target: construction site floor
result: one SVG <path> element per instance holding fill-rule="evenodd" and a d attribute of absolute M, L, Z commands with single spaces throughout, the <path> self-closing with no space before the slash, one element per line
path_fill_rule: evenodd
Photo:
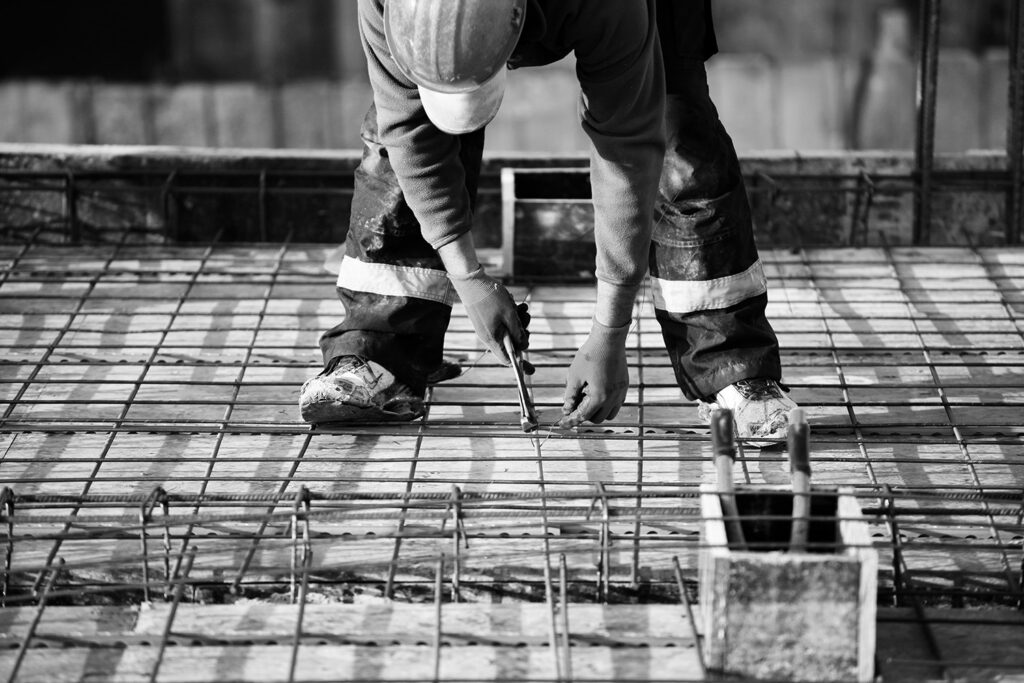
<path fill-rule="evenodd" d="M 706 678 L 686 604 L 695 599 L 701 524 L 698 488 L 715 482 L 708 428 L 677 388 L 647 291 L 641 295 L 627 346 L 631 383 L 625 407 L 612 422 L 557 431 L 566 369 L 589 329 L 594 289 L 591 285 L 512 286 L 514 297 L 530 302 L 532 385 L 542 428 L 523 434 L 513 374 L 483 351 L 461 306 L 455 307 L 445 352 L 464 367 L 461 377 L 428 388 L 426 417 L 414 422 L 313 429 L 298 419 L 298 388 L 322 366 L 316 338 L 342 318 L 324 245 L 141 245 L 128 234 L 112 243 L 65 247 L 34 240 L 0 246 L 0 479 L 4 542 L 4 607 L 0 608 L 0 675 L 13 680 L 183 680 L 480 679 L 677 680 Z M 781 341 L 785 382 L 810 419 L 814 485 L 852 489 L 879 555 L 877 673 L 884 679 L 1024 680 L 1024 523 L 1024 248 L 763 249 L 770 290 L 769 316 Z M 789 465 L 783 444 L 766 449 L 744 448 L 735 480 L 753 486 L 788 486 Z"/>

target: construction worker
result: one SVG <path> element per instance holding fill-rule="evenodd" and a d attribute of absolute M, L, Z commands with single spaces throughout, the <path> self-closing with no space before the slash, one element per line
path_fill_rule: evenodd
<path fill-rule="evenodd" d="M 788 411 L 796 405 L 782 391 L 778 341 L 765 316 L 766 280 L 753 239 L 750 212 L 734 148 L 709 97 L 703 61 L 717 50 L 707 0 L 614 0 L 358 0 L 359 28 L 375 100 L 363 123 L 364 154 L 356 173 L 351 223 L 336 287 L 347 317 L 320 338 L 326 368 L 302 387 L 299 412 L 308 423 L 415 419 L 422 416 L 426 384 L 459 374 L 442 359 L 443 339 L 457 292 L 480 339 L 506 366 L 505 335 L 518 350 L 528 345 L 528 315 L 478 263 L 470 230 L 486 125 L 498 111 L 509 69 L 550 64 L 574 52 L 581 91 L 580 123 L 591 141 L 590 169 L 595 211 L 597 297 L 589 335 L 569 366 L 560 427 L 613 419 L 623 403 L 629 383 L 625 347 L 636 295 L 649 269 L 657 318 L 680 389 L 708 415 L 715 406 L 732 409 L 740 438 L 783 437 Z"/>

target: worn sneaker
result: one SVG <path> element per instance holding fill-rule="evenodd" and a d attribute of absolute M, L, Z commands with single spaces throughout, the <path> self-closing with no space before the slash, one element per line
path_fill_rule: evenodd
<path fill-rule="evenodd" d="M 355 356 L 344 356 L 322 373 L 306 381 L 302 387 L 299 400 L 300 418 L 309 423 L 317 424 L 341 422 L 405 421 L 416 419 L 424 414 L 423 397 L 415 395 L 407 385 L 396 380 L 393 374 L 375 362 Z"/>
<path fill-rule="evenodd" d="M 744 440 L 744 444 L 756 447 L 765 447 L 781 443 L 774 440 L 786 438 L 789 411 L 798 406 L 795 402 L 787 397 L 777 382 L 771 379 L 758 378 L 738 381 L 718 392 L 713 403 L 699 402 L 698 414 L 702 420 L 709 421 L 713 411 L 720 408 L 732 411 L 737 436 Z M 761 441 L 757 439 L 774 439 L 771 441 Z"/>

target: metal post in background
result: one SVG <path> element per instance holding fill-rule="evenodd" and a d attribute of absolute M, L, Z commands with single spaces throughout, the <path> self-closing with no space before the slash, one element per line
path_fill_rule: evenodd
<path fill-rule="evenodd" d="M 1021 0 L 1008 0 L 1010 4 L 1010 26 L 1009 47 L 1010 51 L 1009 114 L 1009 123 L 1007 139 L 1007 158 L 1011 181 L 1011 187 L 1008 197 L 1006 235 L 1006 244 L 1019 244 L 1024 234 L 1024 12 L 1021 8 Z"/>
<path fill-rule="evenodd" d="M 930 235 L 932 179 L 934 160 L 936 97 L 938 74 L 940 0 L 922 0 L 919 36 L 919 61 L 917 73 L 916 98 L 915 186 L 913 240 L 914 245 L 928 244 Z"/>
<path fill-rule="evenodd" d="M 78 218 L 78 208 L 77 201 L 78 193 L 76 185 L 76 180 L 74 171 L 69 170 L 65 174 L 64 186 L 65 190 L 65 205 L 67 237 L 71 244 L 77 245 L 81 243 L 81 228 Z"/>

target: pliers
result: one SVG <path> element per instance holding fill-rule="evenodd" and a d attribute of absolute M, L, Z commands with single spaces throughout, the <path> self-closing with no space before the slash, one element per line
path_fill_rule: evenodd
<path fill-rule="evenodd" d="M 528 433 L 537 430 L 539 425 L 532 399 L 529 394 L 526 384 L 521 351 L 515 349 L 510 338 L 506 335 L 503 339 L 503 346 L 510 359 L 515 375 L 521 414 L 520 422 L 523 432 Z"/>

